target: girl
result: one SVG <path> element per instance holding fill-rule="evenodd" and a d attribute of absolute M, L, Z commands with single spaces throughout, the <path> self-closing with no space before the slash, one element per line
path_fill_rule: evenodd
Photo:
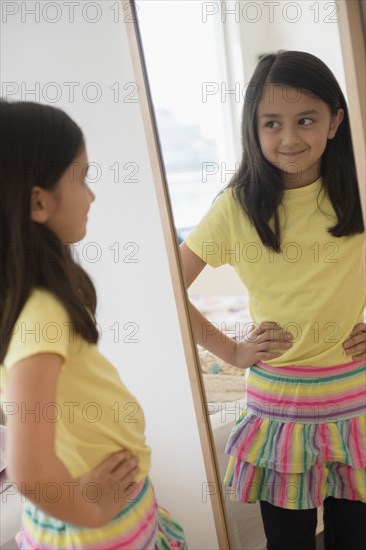
<path fill-rule="evenodd" d="M 228 338 L 191 306 L 192 323 L 198 343 L 237 367 L 249 370 L 247 380 L 247 407 L 232 429 L 226 450 L 230 457 L 225 481 L 232 488 L 233 498 L 241 502 L 259 502 L 269 550 L 315 550 L 316 508 L 324 504 L 325 549 L 361 549 L 365 538 L 366 487 L 364 442 L 365 424 L 365 345 L 366 326 L 363 322 L 365 285 L 364 232 L 346 102 L 335 77 L 322 61 L 310 54 L 296 51 L 282 51 L 262 57 L 247 88 L 242 124 L 243 156 L 239 169 L 227 187 L 181 246 L 185 283 L 188 288 L 208 262 L 214 268 L 226 263 L 234 267 L 248 291 L 252 325 L 240 341 Z M 206 324 L 203 338 L 202 323 Z"/>
<path fill-rule="evenodd" d="M 88 211 L 95 197 L 85 182 L 88 160 L 82 131 L 73 120 L 60 109 L 31 102 L 12 102 L 0 101 L 1 110 L 0 299 L 1 330 L 0 357 L 4 411 L 7 416 L 7 460 L 9 477 L 25 497 L 22 528 L 17 540 L 21 549 L 179 549 L 186 548 L 182 529 L 164 509 L 158 507 L 148 475 L 150 466 L 150 450 L 145 441 L 143 413 L 138 403 L 120 380 L 116 369 L 97 349 L 98 335 L 95 314 L 97 304 L 95 288 L 87 273 L 73 260 L 69 243 L 74 243 L 84 238 Z M 121 406 L 118 415 L 114 404 Z"/>

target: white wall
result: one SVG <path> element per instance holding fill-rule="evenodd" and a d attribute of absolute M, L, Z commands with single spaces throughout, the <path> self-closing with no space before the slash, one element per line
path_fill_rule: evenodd
<path fill-rule="evenodd" d="M 244 65 L 245 83 L 249 81 L 258 62 L 258 55 L 275 52 L 280 49 L 305 51 L 319 57 L 334 73 L 344 93 L 346 93 L 345 80 L 339 34 L 337 4 L 334 0 L 318 0 L 314 2 L 309 0 L 295 1 L 282 0 L 270 1 L 257 0 L 256 2 L 237 2 L 241 5 L 240 16 L 241 40 Z"/>
<path fill-rule="evenodd" d="M 52 104 L 63 109 L 72 116 L 84 131 L 90 161 L 98 164 L 99 178 L 95 168 L 89 176 L 97 179 L 90 184 L 97 197 L 90 210 L 87 235 L 77 248 L 82 254 L 83 264 L 96 282 L 99 299 L 97 318 L 103 332 L 101 351 L 116 365 L 124 382 L 140 401 L 146 414 L 148 440 L 153 450 L 152 477 L 160 503 L 174 514 L 184 526 L 190 549 L 214 549 L 218 548 L 210 501 L 202 496 L 206 478 L 171 282 L 138 103 L 134 103 L 134 80 L 122 11 L 119 2 L 105 0 L 101 2 L 2 2 L 2 95 L 11 98 Z M 111 167 L 119 163 L 120 179 L 114 183 Z M 120 329 L 119 341 L 115 343 L 112 325 Z M 73 100 L 69 98 L 70 82 L 76 83 Z M 135 329 L 135 343 L 127 342 L 128 335 Z M 123 181 L 134 170 L 136 182 Z M 133 253 L 135 263 L 127 261 L 129 253 Z M 118 247 L 120 255 L 119 261 L 114 255 Z M 73 19 L 70 4 L 75 4 Z M 94 101 L 96 91 L 101 97 Z M 119 89 L 119 100 L 115 95 Z"/>

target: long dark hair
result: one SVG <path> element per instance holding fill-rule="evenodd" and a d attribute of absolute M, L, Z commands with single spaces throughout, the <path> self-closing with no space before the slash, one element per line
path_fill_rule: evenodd
<path fill-rule="evenodd" d="M 95 317 L 97 301 L 95 288 L 89 276 L 73 258 L 70 245 L 63 243 L 44 223 L 36 223 L 31 220 L 31 193 L 33 185 L 48 190 L 54 190 L 65 171 L 86 145 L 83 134 L 78 125 L 61 109 L 32 102 L 7 101 L 0 98 L 1 131 L 0 150 L 0 337 L 0 364 L 4 360 L 8 347 L 12 329 L 22 308 L 34 287 L 41 287 L 50 291 L 59 299 L 69 313 L 74 328 L 85 340 L 96 343 L 99 337 Z"/>
<path fill-rule="evenodd" d="M 233 189 L 235 196 L 254 225 L 263 244 L 277 252 L 281 252 L 281 229 L 277 210 L 283 198 L 283 186 L 281 170 L 267 161 L 261 151 L 257 128 L 257 109 L 265 84 L 276 84 L 293 87 L 310 93 L 324 101 L 330 108 L 332 115 L 336 115 L 339 108 L 344 109 L 344 117 L 334 138 L 328 141 L 321 160 L 322 187 L 328 195 L 337 217 L 337 223 L 328 229 L 329 234 L 338 237 L 356 234 L 364 231 L 359 191 L 356 173 L 347 105 L 339 84 L 331 71 L 320 59 L 308 53 L 297 51 L 280 51 L 276 53 L 263 56 L 256 68 L 247 88 L 244 105 L 242 124 L 242 138 L 243 150 L 241 162 L 237 171 L 227 186 Z M 273 219 L 273 229 L 268 222 Z"/>

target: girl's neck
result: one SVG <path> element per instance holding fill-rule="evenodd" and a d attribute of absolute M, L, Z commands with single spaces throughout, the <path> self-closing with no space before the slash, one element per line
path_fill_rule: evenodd
<path fill-rule="evenodd" d="M 283 176 L 283 183 L 284 189 L 294 189 L 308 186 L 315 182 L 320 178 L 321 172 L 320 160 L 311 166 L 310 166 L 299 175 L 298 170 L 297 171 L 294 169 L 293 173 L 289 172 L 282 172 Z"/>
<path fill-rule="evenodd" d="M 317 181 L 318 181 L 319 177 L 314 180 L 307 183 L 302 183 L 297 182 L 291 183 L 284 182 L 284 189 L 287 190 L 296 189 L 306 187 L 311 185 Z"/>
<path fill-rule="evenodd" d="M 302 188 L 310 185 L 316 182 L 320 178 L 320 174 L 319 173 L 317 174 L 313 174 L 307 175 L 309 176 L 305 178 L 301 178 L 297 180 L 293 180 L 287 173 L 283 179 L 283 185 L 284 189 L 293 189 Z"/>

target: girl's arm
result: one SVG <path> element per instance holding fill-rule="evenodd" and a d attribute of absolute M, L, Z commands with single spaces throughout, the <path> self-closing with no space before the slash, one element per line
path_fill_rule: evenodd
<path fill-rule="evenodd" d="M 55 422 L 50 421 L 51 411 L 50 403 L 55 403 L 56 386 L 63 359 L 60 355 L 53 353 L 40 353 L 19 361 L 9 369 L 7 399 L 12 405 L 13 414 L 7 414 L 7 459 L 9 479 L 16 484 L 17 489 L 38 507 L 48 514 L 63 521 L 82 527 L 100 527 L 115 517 L 125 505 L 124 500 L 131 492 L 126 486 L 132 483 L 137 473 L 137 461 L 130 458 L 128 451 L 113 454 L 101 465 L 85 476 L 76 479 L 71 477 L 66 468 L 55 454 Z M 98 499 L 90 492 L 91 482 L 98 485 Z M 85 490 L 89 486 L 88 494 Z"/>
<path fill-rule="evenodd" d="M 192 328 L 196 339 L 196 343 L 202 346 L 229 363 L 234 364 L 236 349 L 236 341 L 226 336 L 203 316 L 197 308 L 189 301 L 189 309 Z M 187 291 L 191 285 L 201 272 L 207 265 L 199 256 L 192 252 L 188 246 L 183 242 L 180 246 L 180 251 L 181 255 L 184 281 Z"/>
<path fill-rule="evenodd" d="M 249 331 L 247 337 L 239 343 L 230 338 L 218 329 L 211 323 L 189 302 L 189 308 L 192 327 L 197 343 L 232 365 L 242 368 L 247 368 L 251 366 L 258 360 L 266 360 L 278 357 L 283 353 L 269 351 L 273 349 L 283 348 L 288 349 L 292 345 L 289 341 L 291 334 L 283 332 L 282 328 L 275 322 L 269 322 L 263 323 Z M 183 242 L 180 246 L 184 282 L 187 290 L 207 264 Z"/>

